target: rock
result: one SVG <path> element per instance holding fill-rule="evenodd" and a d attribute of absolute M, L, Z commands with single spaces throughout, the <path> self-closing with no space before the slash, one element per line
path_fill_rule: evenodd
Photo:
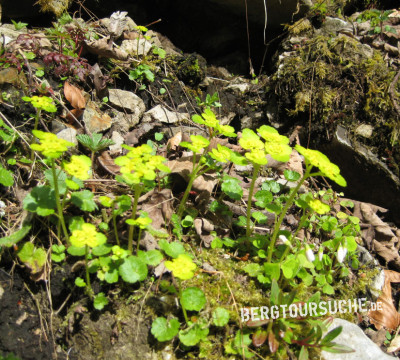
<path fill-rule="evenodd" d="M 370 138 L 372 135 L 374 127 L 368 124 L 362 124 L 356 128 L 355 133 L 355 134 L 366 138 Z"/>
<path fill-rule="evenodd" d="M 342 32 L 346 32 L 353 33 L 353 25 L 341 19 L 327 16 L 320 30 L 324 35 L 328 35 L 334 33 Z"/>
<path fill-rule="evenodd" d="M 133 40 L 126 40 L 122 41 L 121 47 L 121 51 L 122 50 L 131 55 L 136 55 L 143 56 L 147 55 L 150 51 L 153 45 L 148 41 L 144 39 L 135 40 L 137 39 Z"/>
<path fill-rule="evenodd" d="M 57 133 L 57 136 L 61 139 L 63 139 L 72 143 L 76 145 L 78 145 L 78 141 L 76 137 L 77 133 L 77 131 L 73 128 L 67 127 L 69 128 L 64 129 Z"/>
<path fill-rule="evenodd" d="M 113 140 L 115 144 L 110 146 L 109 145 L 110 155 L 114 155 L 119 154 L 122 152 L 122 148 L 121 146 L 124 142 L 124 138 L 119 132 L 115 131 L 112 132 L 111 140 Z"/>
<path fill-rule="evenodd" d="M 372 281 L 368 289 L 373 297 L 373 300 L 377 300 L 380 295 L 383 289 L 383 287 L 385 283 L 385 273 L 383 269 L 380 269 L 380 271 L 377 275 Z"/>
<path fill-rule="evenodd" d="M 346 196 L 361 201 L 375 204 L 390 210 L 390 214 L 394 221 L 399 225 L 400 217 L 400 181 L 379 158 L 368 149 L 356 141 L 350 139 L 346 130 L 342 126 L 338 126 L 333 139 L 330 143 L 322 144 L 319 149 L 334 163 L 340 167 L 341 173 L 347 181 Z"/>
<path fill-rule="evenodd" d="M 86 131 L 90 134 L 104 131 L 110 129 L 112 124 L 112 120 L 110 116 L 104 113 L 102 114 L 98 108 L 95 102 L 89 101 L 86 105 L 83 115 L 83 123 L 84 121 Z"/>
<path fill-rule="evenodd" d="M 232 83 L 226 86 L 225 88 L 226 90 L 230 90 L 238 94 L 239 95 L 241 95 L 249 91 L 250 87 L 250 84 L 243 82 L 235 82 L 237 83 Z"/>
<path fill-rule="evenodd" d="M 377 360 L 375 359 L 384 360 L 393 360 L 395 358 L 386 354 L 374 343 L 370 340 L 358 326 L 343 319 L 335 318 L 329 327 L 328 331 L 340 326 L 344 327 L 341 333 L 336 339 L 335 337 L 334 342 L 351 347 L 355 351 L 351 353 L 345 353 L 337 354 L 324 351 L 320 352 L 324 360 Z"/>
<path fill-rule="evenodd" d="M 122 112 L 115 112 L 115 116 L 112 121 L 113 121 L 113 125 L 112 130 L 115 131 L 122 133 L 127 133 L 131 128 L 135 126 L 139 123 L 144 111 L 142 112 L 140 108 L 139 111 L 135 114 L 129 114 Z"/>
<path fill-rule="evenodd" d="M 114 106 L 118 109 L 127 111 L 127 112 L 135 115 L 139 120 L 145 111 L 145 105 L 142 99 L 136 95 L 132 92 L 118 89 L 109 89 L 109 103 Z"/>
<path fill-rule="evenodd" d="M 18 31 L 14 29 L 14 25 L 10 24 L 4 24 L 0 26 L 0 36 L 2 40 L 2 44 L 4 40 L 4 45 L 6 45 L 10 43 L 12 41 L 16 40 L 18 36 L 22 34 L 22 33 L 26 33 L 26 31 L 22 32 L 23 31 Z"/>
<path fill-rule="evenodd" d="M 170 111 L 163 106 L 161 105 L 157 105 L 157 106 L 150 110 L 145 113 L 142 121 L 145 122 L 157 121 L 159 122 L 171 124 L 174 123 L 181 121 L 185 119 L 190 119 L 190 115 L 186 113 L 182 113 L 174 112 Z"/>

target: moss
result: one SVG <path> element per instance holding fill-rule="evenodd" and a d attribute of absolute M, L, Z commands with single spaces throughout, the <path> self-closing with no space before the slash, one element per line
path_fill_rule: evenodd
<path fill-rule="evenodd" d="M 380 156 L 386 158 L 388 151 L 392 152 L 392 158 L 396 158 L 398 150 L 393 147 L 398 140 L 399 128 L 398 116 L 394 108 L 388 91 L 396 72 L 390 68 L 380 52 L 369 47 L 348 36 L 341 34 L 335 37 L 320 35 L 313 35 L 305 29 L 308 38 L 285 57 L 280 60 L 277 65 L 277 70 L 272 77 L 270 92 L 275 92 L 279 99 L 279 111 L 282 118 L 288 115 L 297 122 L 304 122 L 311 133 L 316 144 L 331 139 L 336 125 L 340 124 L 351 130 L 356 128 L 361 123 L 371 124 L 376 130 L 372 139 L 363 139 L 364 145 L 369 147 Z M 400 89 L 398 84 L 395 90 L 399 95 Z"/>
<path fill-rule="evenodd" d="M 58 17 L 64 12 L 66 11 L 72 2 L 72 0 L 38 0 L 37 3 L 40 7 L 42 12 L 51 12 L 55 14 Z"/>

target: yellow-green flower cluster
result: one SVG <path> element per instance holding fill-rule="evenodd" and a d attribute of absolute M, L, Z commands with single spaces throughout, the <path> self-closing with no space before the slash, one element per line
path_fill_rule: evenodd
<path fill-rule="evenodd" d="M 126 222 L 127 224 L 132 226 L 136 226 L 140 227 L 141 230 L 146 229 L 148 225 L 152 223 L 152 219 L 147 216 L 141 216 L 137 218 L 133 220 L 134 219 L 127 219 Z"/>
<path fill-rule="evenodd" d="M 292 149 L 289 145 L 289 140 L 286 136 L 280 135 L 276 129 L 270 126 L 262 125 L 257 131 L 265 141 L 265 151 L 270 154 L 272 158 L 278 161 L 285 162 L 289 161 Z"/>
<path fill-rule="evenodd" d="M 86 180 L 90 178 L 91 174 L 91 162 L 90 158 L 84 155 L 72 155 L 69 163 L 64 163 L 63 165 L 64 169 L 68 174 L 77 178 L 78 179 L 82 180 Z"/>
<path fill-rule="evenodd" d="M 253 130 L 249 129 L 243 129 L 242 136 L 238 143 L 245 149 L 250 151 L 245 153 L 245 157 L 253 163 L 260 165 L 266 165 L 267 163 L 266 154 L 264 148 L 264 144 L 259 137 Z"/>
<path fill-rule="evenodd" d="M 32 130 L 32 134 L 40 140 L 40 144 L 32 144 L 30 147 L 34 150 L 42 152 L 45 157 L 55 159 L 60 157 L 64 152 L 68 150 L 68 147 L 76 146 L 74 144 L 68 141 L 59 138 L 54 134 L 37 130 Z"/>
<path fill-rule="evenodd" d="M 322 202 L 318 199 L 313 199 L 309 201 L 308 200 L 308 205 L 312 210 L 321 215 L 328 213 L 330 210 L 330 206 Z"/>
<path fill-rule="evenodd" d="M 194 153 L 198 153 L 203 149 L 207 147 L 210 143 L 209 140 L 200 135 L 191 135 L 190 137 L 192 142 L 191 143 L 187 142 L 182 142 L 181 141 L 180 146 L 185 147 L 189 149 Z"/>
<path fill-rule="evenodd" d="M 345 179 L 340 175 L 340 171 L 339 167 L 335 164 L 331 163 L 327 156 L 316 150 L 307 149 L 299 145 L 296 145 L 295 148 L 300 154 L 304 156 L 306 163 L 318 168 L 319 168 L 322 176 L 325 176 L 334 181 L 339 185 L 345 187 L 347 184 Z"/>
<path fill-rule="evenodd" d="M 37 96 L 33 96 L 31 97 L 22 97 L 23 101 L 31 102 L 32 106 L 39 110 L 44 110 L 48 112 L 55 112 L 58 110 L 57 109 L 53 101 L 53 99 L 46 96 L 40 96 L 42 97 Z"/>
<path fill-rule="evenodd" d="M 245 149 L 251 151 L 244 155 L 252 162 L 260 165 L 264 165 L 267 163 L 266 154 L 270 154 L 272 158 L 278 161 L 285 162 L 289 161 L 292 149 L 289 145 L 289 139 L 285 136 L 279 134 L 277 130 L 269 126 L 263 125 L 257 131 L 265 141 L 265 144 L 254 131 L 249 129 L 243 129 L 242 137 L 239 141 L 239 144 Z"/>
<path fill-rule="evenodd" d="M 219 144 L 218 144 L 216 149 L 214 148 L 209 154 L 212 158 L 218 162 L 226 163 L 226 162 L 230 160 L 232 151 L 228 148 L 226 146 L 222 146 Z"/>
<path fill-rule="evenodd" d="M 119 157 L 115 159 L 115 163 L 121 167 L 120 171 L 124 180 L 130 184 L 138 184 L 144 180 L 153 181 L 156 177 L 156 170 L 166 172 L 170 172 L 170 170 L 164 163 L 166 159 L 162 156 L 152 155 L 153 150 L 147 143 L 138 147 L 131 147 L 124 145 L 122 146 L 130 151 L 124 156 Z"/>
<path fill-rule="evenodd" d="M 92 224 L 88 223 L 83 223 L 80 229 L 76 229 L 72 231 L 72 234 L 70 238 L 70 242 L 72 246 L 79 247 L 89 246 L 90 248 L 96 247 L 105 243 L 107 239 L 105 235 L 96 231 L 96 227 Z"/>
<path fill-rule="evenodd" d="M 165 267 L 172 272 L 174 276 L 182 280 L 187 280 L 192 278 L 197 267 L 196 265 L 190 257 L 186 254 L 180 254 L 177 258 L 172 260 L 173 261 L 166 261 L 165 263 Z"/>
<path fill-rule="evenodd" d="M 193 121 L 199 124 L 205 125 L 206 126 L 211 129 L 213 129 L 216 133 L 216 135 L 223 135 L 229 137 L 236 137 L 235 131 L 233 127 L 228 125 L 221 125 L 216 117 L 216 116 L 212 110 L 207 108 L 203 111 L 205 112 L 201 114 L 201 116 L 196 114 L 192 118 Z"/>

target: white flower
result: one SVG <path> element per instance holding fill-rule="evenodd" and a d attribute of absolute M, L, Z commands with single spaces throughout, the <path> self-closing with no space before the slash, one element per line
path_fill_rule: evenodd
<path fill-rule="evenodd" d="M 347 252 L 347 248 L 340 244 L 337 251 L 337 259 L 339 263 L 342 263 L 344 260 L 346 256 Z"/>
<path fill-rule="evenodd" d="M 318 257 L 319 261 L 322 261 L 323 257 L 323 249 L 321 246 L 318 252 Z"/>
<path fill-rule="evenodd" d="M 291 247 L 291 244 L 285 235 L 279 235 L 279 238 L 283 244 L 288 246 Z"/>
<path fill-rule="evenodd" d="M 313 262 L 315 260 L 315 256 L 312 250 L 309 245 L 306 245 L 306 256 L 308 260 L 308 261 Z"/>

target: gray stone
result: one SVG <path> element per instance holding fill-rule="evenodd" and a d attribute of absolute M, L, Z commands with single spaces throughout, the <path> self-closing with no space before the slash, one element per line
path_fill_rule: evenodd
<path fill-rule="evenodd" d="M 23 33 L 25 33 L 28 31 L 17 31 L 14 29 L 14 25 L 8 24 L 4 24 L 0 26 L 0 36 L 2 39 L 2 44 L 3 42 L 3 36 L 4 38 L 4 45 L 6 45 L 12 41 L 17 39 L 17 37 Z"/>
<path fill-rule="evenodd" d="M 353 25 L 341 19 L 327 16 L 321 28 L 321 32 L 328 35 L 332 33 L 344 32 L 348 32 L 352 33 L 353 31 Z"/>
<path fill-rule="evenodd" d="M 250 87 L 250 84 L 244 82 L 241 82 L 237 83 L 232 83 L 225 87 L 226 90 L 230 90 L 240 95 L 241 94 L 243 94 L 249 91 Z"/>
<path fill-rule="evenodd" d="M 57 136 L 61 139 L 63 139 L 72 143 L 76 145 L 78 145 L 78 141 L 76 137 L 77 133 L 77 131 L 73 128 L 69 128 L 69 127 L 57 133 Z"/>
<path fill-rule="evenodd" d="M 95 102 L 91 101 L 88 101 L 82 116 L 83 123 L 84 121 L 86 131 L 90 134 L 97 133 L 110 129 L 112 124 L 112 120 L 108 114 L 102 113 L 98 108 Z"/>
<path fill-rule="evenodd" d="M 372 281 L 369 287 L 369 290 L 372 296 L 373 296 L 373 300 L 376 300 L 380 295 L 382 291 L 385 281 L 385 275 L 384 270 L 380 269 L 380 271 L 377 275 Z"/>
<path fill-rule="evenodd" d="M 136 95 L 132 92 L 118 89 L 109 89 L 109 103 L 115 107 L 120 110 L 124 110 L 130 113 L 134 114 L 140 119 L 145 111 L 145 105 L 142 99 Z"/>
<path fill-rule="evenodd" d="M 372 135 L 374 127 L 368 124 L 362 124 L 358 126 L 355 131 L 355 134 L 366 138 L 370 138 Z"/>
<path fill-rule="evenodd" d="M 328 332 L 339 326 L 344 327 L 341 333 L 337 338 L 333 339 L 335 343 L 348 346 L 355 351 L 351 353 L 343 353 L 339 354 L 322 351 L 321 355 L 324 360 L 392 360 L 397 358 L 395 358 L 386 354 L 374 343 L 364 333 L 358 326 L 343 319 L 335 318 L 329 327 Z"/>
<path fill-rule="evenodd" d="M 156 121 L 164 123 L 168 123 L 170 124 L 175 123 L 181 121 L 185 119 L 190 119 L 190 118 L 189 114 L 185 113 L 181 113 L 175 112 L 170 111 L 163 106 L 161 105 L 157 105 L 157 106 L 146 112 L 143 117 L 143 122 L 147 122 Z"/>
<path fill-rule="evenodd" d="M 119 154 L 122 152 L 122 147 L 120 146 L 124 143 L 124 139 L 123 137 L 119 132 L 115 131 L 112 132 L 111 140 L 113 140 L 115 144 L 110 146 L 109 145 L 110 155 L 114 155 Z"/>
<path fill-rule="evenodd" d="M 131 128 L 135 126 L 139 123 L 143 113 L 141 110 L 140 112 L 131 114 L 126 113 L 122 112 L 116 112 L 116 114 L 114 118 L 113 119 L 113 131 L 117 131 L 123 133 L 124 133 L 128 132 Z"/>

